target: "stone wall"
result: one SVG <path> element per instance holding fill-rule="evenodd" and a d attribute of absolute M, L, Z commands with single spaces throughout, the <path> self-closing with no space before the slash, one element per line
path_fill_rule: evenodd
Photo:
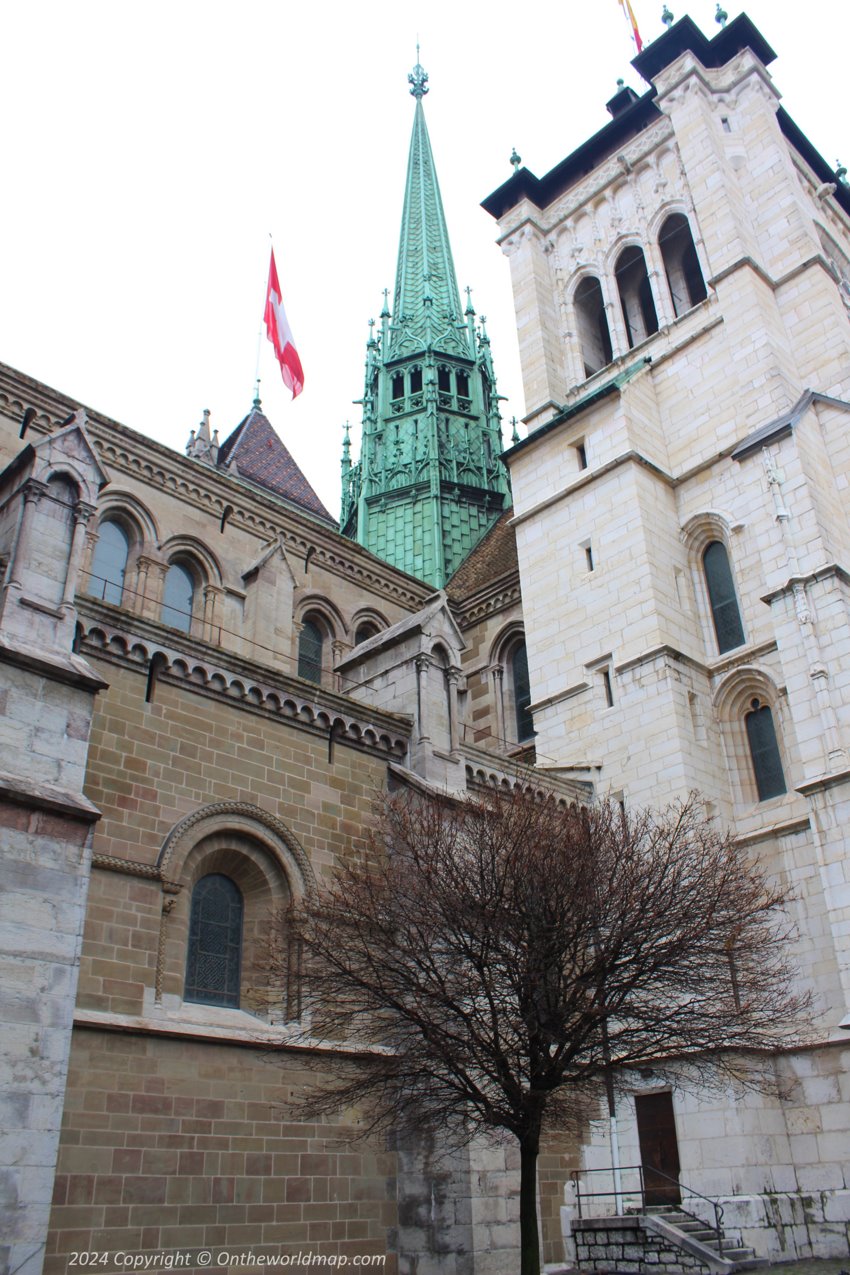
<path fill-rule="evenodd" d="M 578 1265 L 581 1269 L 602 1272 L 616 1271 L 620 1275 L 680 1275 L 684 1272 L 708 1272 L 708 1266 L 689 1253 L 671 1245 L 662 1237 L 649 1231 L 637 1217 L 612 1217 L 574 1221 L 572 1227 Z"/>

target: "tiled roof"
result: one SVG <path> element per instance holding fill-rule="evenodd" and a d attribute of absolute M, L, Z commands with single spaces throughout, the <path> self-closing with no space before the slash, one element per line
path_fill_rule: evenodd
<path fill-rule="evenodd" d="M 219 448 L 217 466 L 222 469 L 227 469 L 279 496 L 300 506 L 336 527 L 338 522 L 326 509 L 265 415 L 255 407 Z"/>
<path fill-rule="evenodd" d="M 500 517 L 465 560 L 451 578 L 446 587 L 449 597 L 454 601 L 461 602 L 486 585 L 507 575 L 518 572 L 515 532 L 510 524 L 514 510 L 508 509 Z"/>

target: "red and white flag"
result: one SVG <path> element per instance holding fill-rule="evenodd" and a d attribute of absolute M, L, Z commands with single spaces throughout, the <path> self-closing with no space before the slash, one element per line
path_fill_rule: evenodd
<path fill-rule="evenodd" d="M 304 383 L 304 374 L 283 305 L 273 249 L 271 253 L 267 293 L 264 315 L 268 339 L 272 342 L 285 385 L 292 391 L 293 400 L 302 390 Z"/>

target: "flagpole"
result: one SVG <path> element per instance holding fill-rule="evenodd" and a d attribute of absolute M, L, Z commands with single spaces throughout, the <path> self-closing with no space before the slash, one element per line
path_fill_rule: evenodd
<path fill-rule="evenodd" d="M 260 404 L 259 386 L 260 384 L 260 360 L 263 330 L 263 325 L 261 324 L 258 329 L 256 361 L 255 378 L 255 387 L 254 406 L 259 410 Z M 271 247 L 273 251 L 273 243 L 272 232 L 268 232 Z"/>

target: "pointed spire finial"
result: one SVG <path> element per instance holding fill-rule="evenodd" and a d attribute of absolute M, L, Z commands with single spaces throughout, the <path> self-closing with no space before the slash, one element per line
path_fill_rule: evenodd
<path fill-rule="evenodd" d="M 725 28 L 728 18 L 728 13 L 722 8 L 720 3 L 717 3 L 715 16 L 715 20 L 721 28 Z"/>
<path fill-rule="evenodd" d="M 390 317 L 390 313 L 388 303 L 388 288 L 383 288 L 383 296 L 384 300 L 382 309 L 380 315 L 381 319 Z"/>
<path fill-rule="evenodd" d="M 252 405 L 254 409 L 259 411 L 261 409 L 260 390 L 260 378 L 257 376 L 256 382 L 254 399 Z"/>
<path fill-rule="evenodd" d="M 418 101 L 429 91 L 428 86 L 428 74 L 421 65 L 419 59 L 420 46 L 417 41 L 416 51 L 417 59 L 416 65 L 408 76 L 408 80 L 411 86 L 410 92 Z"/>
<path fill-rule="evenodd" d="M 510 162 L 515 172 L 518 170 L 522 163 L 521 156 L 517 153 L 516 148 L 512 148 L 512 152 L 510 158 Z"/>
<path fill-rule="evenodd" d="M 466 315 L 474 315 L 475 313 L 471 298 L 471 287 L 467 286 L 465 290 L 467 297 L 467 304 L 465 312 Z"/>
<path fill-rule="evenodd" d="M 517 419 L 514 415 L 511 420 L 512 428 L 511 442 L 514 444 L 518 443 L 520 439 L 517 426 Z"/>
<path fill-rule="evenodd" d="M 668 5 L 664 4 L 661 19 L 662 23 L 669 29 L 674 20 L 674 16 L 667 6 Z"/>

